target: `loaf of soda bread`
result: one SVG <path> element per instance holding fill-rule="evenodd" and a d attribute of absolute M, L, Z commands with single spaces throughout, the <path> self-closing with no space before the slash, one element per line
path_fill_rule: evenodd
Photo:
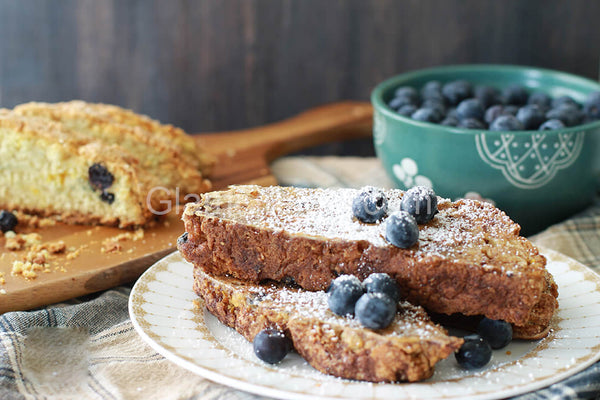
<path fill-rule="evenodd" d="M 27 103 L 15 107 L 12 112 L 19 116 L 43 119 L 59 123 L 66 131 L 75 132 L 106 145 L 117 145 L 139 161 L 140 166 L 155 176 L 158 182 L 168 191 L 174 194 L 178 187 L 182 196 L 189 193 L 196 194 L 204 192 L 210 188 L 209 182 L 202 175 L 208 171 L 210 160 L 196 145 L 195 141 L 180 130 L 167 126 L 163 126 L 157 122 L 142 116 L 134 117 L 132 112 L 124 110 L 118 107 L 101 104 L 92 104 L 81 101 L 72 101 L 61 103 Z"/>
<path fill-rule="evenodd" d="M 262 329 L 273 328 L 283 331 L 292 341 L 295 350 L 315 368 L 321 372 L 343 378 L 376 382 L 420 381 L 433 375 L 435 364 L 458 350 L 463 342 L 460 338 L 449 336 L 443 328 L 432 323 L 424 310 L 405 301 L 399 302 L 397 315 L 388 328 L 380 330 L 372 330 L 363 327 L 353 316 L 339 317 L 329 310 L 327 302 L 327 293 L 323 291 L 310 292 L 273 283 L 255 284 L 228 277 L 211 276 L 200 267 L 194 267 L 194 290 L 202 298 L 207 309 L 223 323 L 235 329 L 251 342 Z"/>
<path fill-rule="evenodd" d="M 146 195 L 155 182 L 154 177 L 138 165 L 137 161 L 124 152 L 117 146 L 104 145 L 72 132 L 65 132 L 60 124 L 32 118 L 23 118 L 3 111 L 0 115 L 0 208 L 27 212 L 56 218 L 69 223 L 94 223 L 124 227 L 143 225 L 152 218 L 152 213 L 146 205 Z M 153 207 L 160 210 L 165 199 L 164 194 L 159 193 L 152 199 Z"/>
<path fill-rule="evenodd" d="M 176 201 L 183 201 L 188 193 L 197 194 L 210 189 L 210 183 L 202 173 L 210 168 L 211 156 L 203 157 L 204 151 L 196 147 L 195 141 L 180 130 L 114 106 L 73 101 L 65 103 L 30 103 L 21 105 L 12 110 L 2 109 L 0 115 L 0 209 L 19 210 L 38 215 L 49 216 L 68 223 L 102 224 L 123 227 L 146 226 Z"/>
<path fill-rule="evenodd" d="M 520 227 L 498 209 L 486 203 L 470 200 L 451 201 L 438 198 L 438 213 L 429 223 L 419 226 L 419 242 L 407 250 L 390 245 L 385 238 L 385 222 L 367 225 L 353 217 L 352 200 L 360 191 L 352 189 L 308 189 L 280 187 L 234 186 L 225 191 L 205 193 L 197 203 L 187 205 L 183 217 L 188 239 L 179 245 L 179 250 L 188 261 L 214 275 L 223 276 L 228 275 L 245 281 L 257 283 L 267 279 L 296 284 L 307 290 L 324 290 L 337 275 L 354 274 L 362 280 L 374 272 L 385 272 L 396 280 L 407 300 L 434 312 L 448 314 L 480 315 L 514 324 L 514 338 L 540 339 L 548 333 L 550 320 L 557 306 L 557 286 L 545 266 L 546 260 L 530 242 L 519 235 Z M 388 214 L 398 210 L 404 192 L 400 190 L 385 191 L 388 199 Z"/>

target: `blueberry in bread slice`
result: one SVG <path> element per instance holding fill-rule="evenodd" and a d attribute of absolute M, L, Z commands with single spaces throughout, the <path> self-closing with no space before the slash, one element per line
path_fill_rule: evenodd
<path fill-rule="evenodd" d="M 67 223 L 94 223 L 127 227 L 144 225 L 153 219 L 152 209 L 161 210 L 167 200 L 163 193 L 157 193 L 147 204 L 147 192 L 158 183 L 155 177 L 142 168 L 135 159 L 118 146 L 103 144 L 75 132 L 65 130 L 61 124 L 41 119 L 23 117 L 6 110 L 0 110 L 0 208 L 27 212 L 45 216 L 52 216 Z"/>
<path fill-rule="evenodd" d="M 434 312 L 446 314 L 482 315 L 495 320 L 503 320 L 513 324 L 513 337 L 531 339 L 543 338 L 548 332 L 550 320 L 557 306 L 557 287 L 545 266 L 546 260 L 530 242 L 519 235 L 520 227 L 500 210 L 488 204 L 472 200 L 451 201 L 437 197 L 437 213 L 429 222 L 419 225 L 419 238 L 415 244 L 405 250 L 390 244 L 385 237 L 385 219 L 375 223 L 363 223 L 353 216 L 352 201 L 360 192 L 355 189 L 309 189 L 282 187 L 232 186 L 228 190 L 203 194 L 199 202 L 187 205 L 183 216 L 188 240 L 180 242 L 179 249 L 186 259 L 211 274 L 222 276 L 228 275 L 249 282 L 257 283 L 266 279 L 296 284 L 307 290 L 325 290 L 337 275 L 354 274 L 362 280 L 374 272 L 385 272 L 397 281 L 407 300 Z M 388 189 L 385 193 L 387 200 L 387 216 L 400 210 L 404 191 Z"/>
<path fill-rule="evenodd" d="M 137 116 L 132 112 L 114 106 L 87 103 L 82 101 L 71 101 L 60 103 L 28 103 L 16 106 L 12 111 L 16 115 L 59 123 L 64 131 L 86 137 L 103 145 L 118 146 L 131 157 L 136 159 L 140 166 L 154 176 L 158 185 L 165 189 L 157 189 L 152 193 L 168 192 L 174 197 L 178 187 L 182 198 L 187 193 L 196 194 L 209 190 L 210 184 L 204 174 L 209 170 L 211 158 L 197 147 L 195 141 L 180 130 L 167 125 L 163 125 L 144 116 Z"/>
<path fill-rule="evenodd" d="M 435 364 L 458 350 L 463 342 L 460 338 L 448 336 L 444 328 L 432 323 L 424 310 L 405 301 L 400 301 L 395 318 L 387 328 L 379 330 L 366 329 L 356 318 L 335 315 L 328 307 L 327 293 L 323 291 L 308 291 L 273 282 L 265 283 L 252 283 L 225 276 L 212 275 L 203 270 L 201 266 L 194 266 L 194 291 L 202 298 L 206 308 L 223 323 L 235 329 L 248 340 L 252 341 L 258 333 L 266 329 L 278 329 L 292 340 L 295 350 L 315 368 L 321 372 L 343 378 L 375 382 L 418 381 L 430 377 L 433 373 Z"/>

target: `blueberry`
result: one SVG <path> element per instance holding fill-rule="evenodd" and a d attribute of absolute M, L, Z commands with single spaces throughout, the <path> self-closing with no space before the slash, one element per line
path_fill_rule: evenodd
<path fill-rule="evenodd" d="M 470 118 L 479 120 L 483 120 L 484 115 L 485 111 L 481 103 L 478 99 L 471 98 L 461 101 L 458 105 L 456 109 L 458 116 L 460 120 Z"/>
<path fill-rule="evenodd" d="M 516 117 L 523 125 L 526 130 L 534 130 L 538 128 L 545 120 L 545 116 L 541 109 L 537 105 L 533 104 L 529 104 L 522 107 L 518 110 Z"/>
<path fill-rule="evenodd" d="M 484 85 L 477 85 L 474 90 L 474 97 L 479 100 L 481 104 L 484 108 L 488 108 L 501 102 L 501 98 L 499 90 L 493 87 Z"/>
<path fill-rule="evenodd" d="M 469 82 L 462 80 L 457 80 L 445 84 L 442 88 L 442 92 L 444 96 L 450 105 L 456 105 L 465 99 L 472 97 L 473 92 L 472 90 L 472 86 Z"/>
<path fill-rule="evenodd" d="M 184 232 L 177 240 L 177 244 L 178 246 L 182 246 L 184 244 L 188 241 L 188 232 Z"/>
<path fill-rule="evenodd" d="M 484 120 L 487 124 L 491 124 L 494 120 L 504 113 L 504 106 L 500 105 L 495 105 L 488 108 L 485 113 Z"/>
<path fill-rule="evenodd" d="M 423 99 L 434 98 L 442 98 L 442 84 L 438 81 L 430 81 L 425 84 L 421 90 L 421 96 Z"/>
<path fill-rule="evenodd" d="M 378 188 L 368 186 L 361 189 L 361 192 L 353 199 L 352 208 L 354 216 L 363 223 L 374 223 L 382 219 L 386 215 L 387 209 L 387 199 L 384 193 Z"/>
<path fill-rule="evenodd" d="M 596 91 L 591 93 L 586 100 L 584 104 L 583 110 L 587 117 L 591 120 L 596 120 L 600 119 L 600 91 Z"/>
<path fill-rule="evenodd" d="M 115 199 L 115 195 L 112 193 L 107 192 L 103 190 L 100 196 L 100 199 L 105 202 L 109 204 L 111 204 L 113 203 Z"/>
<path fill-rule="evenodd" d="M 406 211 L 399 211 L 392 214 L 387 218 L 386 225 L 386 240 L 396 247 L 403 248 L 408 248 L 414 245 L 418 241 L 419 233 L 418 225 L 414 217 Z"/>
<path fill-rule="evenodd" d="M 89 167 L 88 172 L 88 178 L 90 183 L 94 189 L 103 190 L 109 187 L 113 184 L 114 178 L 112 174 L 103 165 L 98 163 L 95 163 Z"/>
<path fill-rule="evenodd" d="M 458 125 L 459 128 L 470 129 L 486 129 L 486 125 L 482 122 L 479 120 L 472 118 L 467 118 L 462 120 L 461 120 L 459 124 Z"/>
<path fill-rule="evenodd" d="M 542 110 L 546 110 L 550 108 L 551 108 L 552 99 L 546 94 L 542 92 L 536 92 L 532 94 L 531 94 L 528 100 L 528 104 L 532 104 L 536 105 Z"/>
<path fill-rule="evenodd" d="M 416 222 L 419 224 L 424 224 L 430 221 L 437 212 L 437 197 L 434 191 L 430 188 L 423 186 L 416 186 L 406 191 L 402 199 L 400 209 L 407 212 L 414 217 Z"/>
<path fill-rule="evenodd" d="M 0 229 L 2 232 L 13 231 L 17 224 L 18 224 L 18 220 L 16 216 L 12 213 L 8 211 L 4 210 L 0 211 Z"/>
<path fill-rule="evenodd" d="M 564 95 L 559 97 L 552 100 L 551 104 L 551 108 L 558 108 L 564 105 L 568 105 L 576 108 L 580 108 L 580 105 L 571 97 L 567 95 Z"/>
<path fill-rule="evenodd" d="M 527 90 L 523 86 L 519 85 L 511 85 L 506 88 L 503 92 L 504 99 L 506 104 L 520 106 L 526 104 L 528 100 L 528 95 L 529 97 Z"/>
<path fill-rule="evenodd" d="M 457 127 L 459 124 L 459 120 L 455 117 L 451 116 L 447 116 L 445 119 L 440 122 L 441 125 L 446 126 Z"/>
<path fill-rule="evenodd" d="M 419 99 L 419 95 L 416 89 L 412 87 L 407 86 L 404 86 L 397 88 L 394 94 L 394 97 L 403 97 L 407 98 L 411 100 L 413 104 L 417 103 Z"/>
<path fill-rule="evenodd" d="M 356 276 L 347 274 L 343 274 L 334 279 L 330 284 L 327 290 L 328 294 L 342 287 L 347 286 L 359 286 L 364 293 L 364 287 L 360 280 Z"/>
<path fill-rule="evenodd" d="M 539 128 L 539 130 L 556 130 L 565 128 L 565 126 L 561 120 L 555 119 L 550 119 L 543 123 Z"/>
<path fill-rule="evenodd" d="M 446 116 L 449 117 L 453 118 L 457 120 L 459 120 L 459 117 L 456 108 L 451 108 L 449 109 L 448 110 Z"/>
<path fill-rule="evenodd" d="M 396 281 L 387 274 L 385 273 L 372 273 L 363 281 L 363 285 L 367 293 L 382 293 L 386 295 L 396 303 L 400 300 L 400 290 Z"/>
<path fill-rule="evenodd" d="M 562 121 L 567 127 L 578 125 L 583 119 L 583 113 L 576 107 L 566 104 L 550 110 L 546 113 L 546 119 L 558 119 Z"/>
<path fill-rule="evenodd" d="M 291 350 L 293 346 L 290 339 L 285 336 L 284 332 L 276 329 L 263 329 L 254 337 L 253 344 L 254 352 L 258 358 L 265 362 L 272 364 L 278 363 L 285 358 L 285 357 Z"/>
<path fill-rule="evenodd" d="M 503 111 L 503 115 L 509 115 L 516 116 L 516 115 L 518 111 L 519 107 L 515 105 L 505 105 Z"/>
<path fill-rule="evenodd" d="M 404 116 L 409 117 L 417 110 L 417 107 L 416 106 L 411 104 L 408 104 L 401 107 L 397 110 L 397 113 Z"/>
<path fill-rule="evenodd" d="M 479 323 L 477 329 L 477 333 L 488 342 L 492 349 L 500 349 L 508 345 L 512 339 L 513 330 L 510 323 L 500 320 L 494 320 L 487 318 L 483 318 Z"/>
<path fill-rule="evenodd" d="M 437 92 L 433 92 L 429 93 L 424 97 L 422 98 L 423 102 L 425 102 L 429 100 L 435 101 L 442 104 L 445 108 L 446 106 L 446 100 L 441 91 Z"/>
<path fill-rule="evenodd" d="M 331 311 L 336 314 L 342 316 L 353 315 L 356 302 L 364 293 L 364 287 L 357 277 L 350 275 L 341 275 L 333 281 L 328 290 L 328 304 Z"/>
<path fill-rule="evenodd" d="M 443 118 L 443 113 L 439 109 L 433 108 L 420 108 L 411 115 L 411 118 L 420 121 L 427 122 L 436 123 L 440 122 Z"/>
<path fill-rule="evenodd" d="M 438 110 L 440 113 L 445 114 L 446 112 L 446 106 L 443 100 L 444 99 L 430 98 L 425 100 L 424 100 L 422 104 L 421 103 L 421 108 L 429 108 Z"/>
<path fill-rule="evenodd" d="M 468 335 L 463 338 L 464 342 L 459 351 L 455 353 L 455 357 L 459 365 L 467 369 L 477 369 L 483 367 L 491 360 L 492 350 L 488 342 L 480 336 L 474 334 L 472 335 Z"/>
<path fill-rule="evenodd" d="M 401 97 L 396 97 L 394 98 L 388 103 L 389 107 L 395 110 L 398 110 L 403 107 L 407 105 L 410 105 L 415 106 L 416 104 L 414 101 L 409 98 L 405 96 L 399 96 Z"/>
<path fill-rule="evenodd" d="M 493 121 L 490 127 L 490 131 L 514 131 L 523 130 L 524 128 L 522 124 L 515 116 L 509 115 L 501 115 Z"/>
<path fill-rule="evenodd" d="M 389 297 L 382 293 L 365 293 L 360 297 L 356 303 L 355 312 L 357 318 L 361 323 L 364 326 L 370 329 L 383 329 L 389 326 L 393 320 L 397 310 L 396 303 Z"/>

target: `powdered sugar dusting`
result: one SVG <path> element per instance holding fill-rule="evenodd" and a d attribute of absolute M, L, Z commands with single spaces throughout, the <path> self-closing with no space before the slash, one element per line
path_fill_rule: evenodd
<path fill-rule="evenodd" d="M 333 329 L 343 327 L 358 329 L 366 329 L 354 316 L 338 316 L 329 309 L 327 300 L 329 295 L 323 291 L 317 291 L 313 292 L 300 289 L 293 289 L 276 285 L 271 286 L 263 285 L 245 285 L 243 289 L 249 292 L 247 299 L 253 305 L 268 309 L 280 313 L 286 313 L 292 318 L 303 318 L 318 321 L 322 328 L 328 328 Z M 422 340 L 431 339 L 435 336 L 446 337 L 444 330 L 430 321 L 424 309 L 402 300 L 398 305 L 398 312 L 392 324 L 387 329 L 373 331 L 388 336 L 396 336 L 404 338 L 411 336 L 415 336 Z"/>
<path fill-rule="evenodd" d="M 369 224 L 360 222 L 353 216 L 352 201 L 361 191 L 357 189 L 305 189 L 284 187 L 232 186 L 229 191 L 204 194 L 202 203 L 187 208 L 186 212 L 229 220 L 250 225 L 262 229 L 285 232 L 293 236 L 298 235 L 305 237 L 335 239 L 353 241 L 366 241 L 375 246 L 392 246 L 385 238 L 386 217 L 380 222 Z M 418 244 L 407 250 L 417 257 L 459 257 L 469 252 L 471 260 L 483 264 L 489 260 L 484 250 L 496 238 L 516 235 L 517 227 L 505 214 L 491 205 L 472 200 L 461 200 L 454 203 L 447 199 L 438 198 L 438 212 L 430 223 L 419 226 L 420 234 Z M 404 192 L 396 189 L 385 191 L 388 201 L 388 215 L 399 210 Z"/>

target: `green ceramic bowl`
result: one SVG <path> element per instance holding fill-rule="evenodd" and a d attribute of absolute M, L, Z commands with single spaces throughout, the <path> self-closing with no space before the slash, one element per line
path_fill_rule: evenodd
<path fill-rule="evenodd" d="M 531 234 L 566 218 L 589 205 L 595 196 L 600 168 L 600 121 L 555 131 L 533 131 L 499 132 L 454 128 L 413 120 L 396 113 L 386 105 L 397 87 L 406 85 L 420 88 L 428 81 L 437 80 L 443 83 L 463 78 L 474 84 L 490 85 L 501 89 L 512 84 L 520 84 L 531 90 L 544 92 L 553 97 L 568 95 L 582 103 L 590 92 L 600 90 L 600 83 L 566 73 L 529 67 L 490 65 L 464 65 L 433 68 L 406 73 L 389 79 L 377 85 L 370 96 L 374 109 L 374 139 L 375 149 L 387 172 L 399 187 L 404 189 L 417 185 L 431 185 L 438 195 L 454 199 L 464 197 L 479 197 L 491 200 L 522 226 L 523 233 Z"/>

